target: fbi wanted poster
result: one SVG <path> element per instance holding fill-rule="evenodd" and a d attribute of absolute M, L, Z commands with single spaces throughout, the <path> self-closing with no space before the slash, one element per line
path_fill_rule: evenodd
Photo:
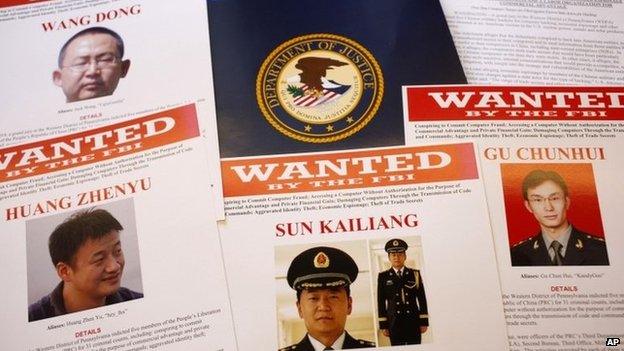
<path fill-rule="evenodd" d="M 240 350 L 309 350 L 371 348 L 387 349 L 402 345 L 405 350 L 507 350 L 507 339 L 497 271 L 485 200 L 474 145 L 468 142 L 421 147 L 404 147 L 401 86 L 409 84 L 459 84 L 467 82 L 439 1 L 272 1 L 210 1 L 208 5 L 214 72 L 226 217 L 219 225 L 238 346 Z"/>
<path fill-rule="evenodd" d="M 478 142 L 500 274 L 511 350 L 601 350 L 608 346 L 615 346 L 624 335 L 624 262 L 621 253 L 624 248 L 624 239 L 621 234 L 624 187 L 620 175 L 624 165 L 624 91 L 621 87 L 505 86 L 410 86 L 404 88 L 405 134 L 408 143 L 417 144 L 469 138 Z"/>
<path fill-rule="evenodd" d="M 314 345 L 326 347 L 390 349 L 397 344 L 408 350 L 507 350 L 507 338 L 498 277 L 483 188 L 473 143 L 457 143 L 417 147 L 393 147 L 279 156 L 223 159 L 222 168 L 226 201 L 226 221 L 218 223 L 224 252 L 235 253 L 224 256 L 239 349 L 286 350 L 308 349 Z"/>
<path fill-rule="evenodd" d="M 204 175 L 211 184 L 211 195 L 221 218 L 222 202 L 210 53 L 205 2 L 197 0 L 185 1 L 183 6 L 175 2 L 88 0 L 80 1 L 57 0 L 53 1 L 3 1 L 0 5 L 0 43 L 3 47 L 2 64 L 5 68 L 0 85 L 2 96 L 0 107 L 0 143 L 2 147 L 27 143 L 32 140 L 42 140 L 132 119 L 144 115 L 184 105 L 195 104 L 199 120 L 200 132 L 208 146 L 205 158 L 209 165 L 209 173 Z"/>
<path fill-rule="evenodd" d="M 1 275 L 9 285 L 5 290 L 0 321 L 3 349 L 10 350 L 208 350 L 234 350 L 235 346 L 225 278 L 214 211 L 209 200 L 209 186 L 206 182 L 205 144 L 200 131 L 196 106 L 190 104 L 93 129 L 0 149 L 0 232 L 3 236 Z"/>

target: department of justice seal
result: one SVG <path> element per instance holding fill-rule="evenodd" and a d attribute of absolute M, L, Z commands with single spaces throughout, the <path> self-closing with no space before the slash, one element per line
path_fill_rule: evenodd
<path fill-rule="evenodd" d="M 369 51 L 353 40 L 333 34 L 311 34 L 294 38 L 283 43 L 270 53 L 261 66 L 256 80 L 256 95 L 260 110 L 269 123 L 280 132 L 291 138 L 305 142 L 318 143 L 334 142 L 349 137 L 366 126 L 375 115 L 383 98 L 384 85 L 382 72 L 379 65 Z"/>

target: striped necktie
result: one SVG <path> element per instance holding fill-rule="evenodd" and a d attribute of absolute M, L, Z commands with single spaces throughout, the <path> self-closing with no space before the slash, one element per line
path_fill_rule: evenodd
<path fill-rule="evenodd" d="M 564 246 L 559 242 L 555 240 L 550 244 L 551 248 L 553 248 L 555 254 L 552 260 L 552 264 L 560 266 L 563 265 L 563 257 L 561 254 L 561 250 Z"/>

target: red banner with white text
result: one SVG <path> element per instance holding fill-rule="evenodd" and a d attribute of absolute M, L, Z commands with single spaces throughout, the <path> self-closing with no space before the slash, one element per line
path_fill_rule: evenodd
<path fill-rule="evenodd" d="M 0 182 L 8 181 L 62 170 L 131 154 L 192 138 L 199 136 L 199 130 L 195 105 L 186 105 L 128 121 L 95 129 L 42 141 L 0 149 Z"/>
<path fill-rule="evenodd" d="M 471 179 L 479 178 L 472 143 L 463 143 L 434 146 L 389 148 L 356 151 L 276 157 L 233 159 L 222 160 L 222 170 L 225 197 L 317 191 L 399 185 Z"/>
<path fill-rule="evenodd" d="M 404 87 L 404 96 L 408 121 L 432 121 L 473 120 L 482 121 L 493 120 L 540 121 L 587 121 L 624 120 L 624 87 L 606 87 L 536 86 L 485 86 L 458 85 L 454 86 L 432 86 Z"/>

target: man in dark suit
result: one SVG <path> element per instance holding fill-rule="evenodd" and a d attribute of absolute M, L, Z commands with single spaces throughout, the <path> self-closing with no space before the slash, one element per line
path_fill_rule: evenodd
<path fill-rule="evenodd" d="M 292 261 L 287 274 L 288 284 L 297 292 L 297 300 L 296 304 L 299 315 L 304 321 L 307 333 L 299 343 L 280 349 L 292 351 L 312 351 L 350 349 L 375 347 L 374 343 L 368 341 L 355 339 L 345 331 L 345 324 L 348 316 L 352 310 L 352 299 L 350 295 L 350 284 L 357 278 L 358 268 L 354 260 L 345 252 L 335 248 L 327 247 L 316 247 L 302 252 Z"/>
<path fill-rule="evenodd" d="M 523 182 L 523 190 L 524 204 L 527 210 L 532 213 L 540 225 L 540 233 L 528 239 L 514 245 L 511 249 L 512 266 L 579 265 L 609 265 L 608 256 L 604 239 L 582 232 L 570 224 L 567 217 L 567 211 L 571 205 L 567 186 L 563 178 L 557 173 L 553 171 L 534 170 L 527 175 Z"/>
<path fill-rule="evenodd" d="M 405 266 L 407 243 L 400 239 L 392 239 L 386 243 L 385 248 L 392 267 L 378 274 L 378 305 L 379 327 L 385 336 L 390 337 L 391 345 L 421 344 L 421 334 L 426 332 L 428 325 L 427 301 L 425 296 L 424 285 L 419 271 Z"/>

